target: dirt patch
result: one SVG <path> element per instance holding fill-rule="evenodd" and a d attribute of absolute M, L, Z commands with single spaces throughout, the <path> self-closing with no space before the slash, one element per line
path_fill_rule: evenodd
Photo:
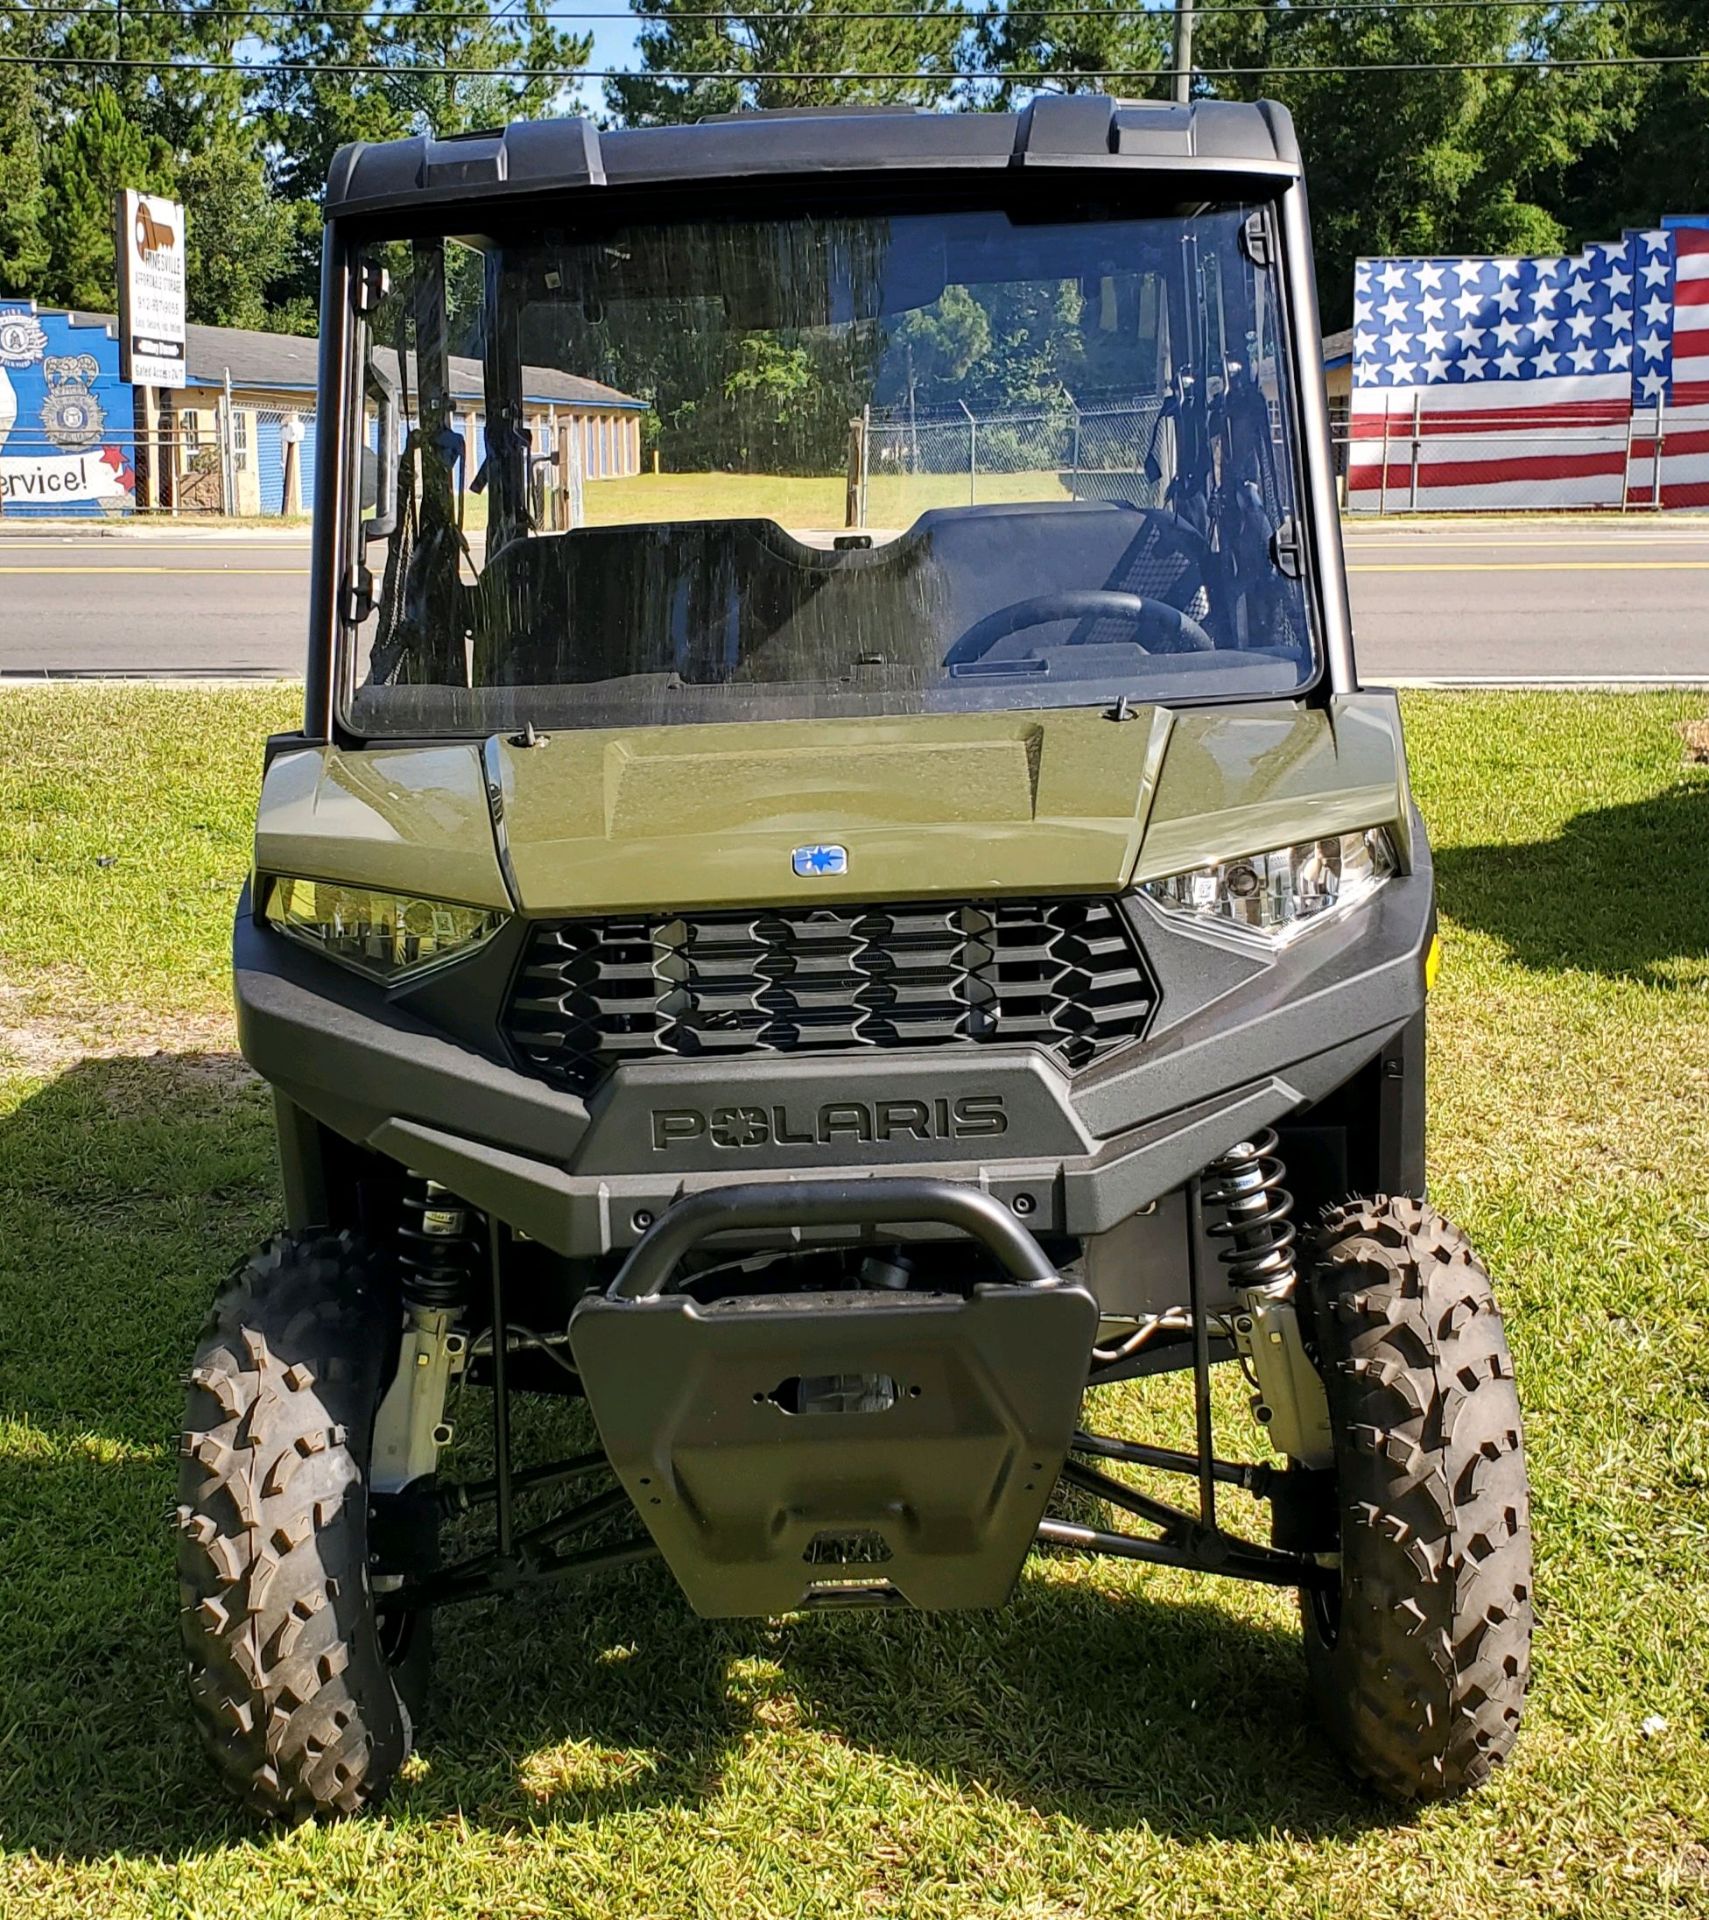
<path fill-rule="evenodd" d="M 1709 718 L 1678 723 L 1678 730 L 1685 743 L 1685 759 L 1688 764 L 1709 764 Z"/>
<path fill-rule="evenodd" d="M 176 1085 L 227 1094 L 255 1084 L 257 1078 L 236 1050 L 233 1021 L 229 1011 L 169 1012 L 121 1003 L 96 1009 L 82 1002 L 68 981 L 47 1011 L 42 1008 L 40 984 L 30 992 L 0 978 L 0 1071 L 32 1079 L 56 1077 L 85 1060 L 130 1059 L 168 1076 Z"/>

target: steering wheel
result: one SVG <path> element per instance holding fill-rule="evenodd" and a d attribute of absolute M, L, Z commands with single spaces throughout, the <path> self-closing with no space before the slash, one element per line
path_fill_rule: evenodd
<path fill-rule="evenodd" d="M 1147 653 L 1209 652 L 1215 649 L 1213 640 L 1197 620 L 1164 601 L 1132 593 L 1106 589 L 1072 589 L 1040 594 L 1010 604 L 980 619 L 954 642 L 944 660 L 947 668 L 981 659 L 998 641 L 1025 629 L 1066 620 L 1105 618 L 1125 621 L 1134 628 L 1133 642 Z"/>

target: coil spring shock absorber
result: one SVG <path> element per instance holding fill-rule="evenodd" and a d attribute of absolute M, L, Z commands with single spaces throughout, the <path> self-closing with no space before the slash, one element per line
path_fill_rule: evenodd
<path fill-rule="evenodd" d="M 398 1369 L 376 1415 L 369 1484 L 376 1493 L 397 1492 L 435 1472 L 439 1452 L 454 1436 L 443 1414 L 451 1375 L 466 1363 L 468 1337 L 456 1328 L 479 1272 L 481 1242 L 477 1216 L 459 1199 L 434 1182 L 411 1177 L 403 1196 L 397 1253 L 404 1310 Z"/>
<path fill-rule="evenodd" d="M 480 1242 L 468 1208 L 438 1183 L 412 1177 L 404 1190 L 398 1256 L 405 1305 L 428 1309 L 455 1310 L 464 1306 L 478 1273 Z"/>
<path fill-rule="evenodd" d="M 1200 1194 L 1206 1208 L 1222 1216 L 1208 1225 L 1209 1234 L 1227 1242 L 1218 1252 L 1240 1304 L 1234 1320 L 1236 1344 L 1248 1364 L 1257 1389 L 1252 1412 L 1279 1451 L 1307 1466 L 1328 1466 L 1333 1459 L 1326 1397 L 1321 1380 L 1306 1350 L 1297 1305 L 1296 1230 L 1276 1133 L 1268 1127 L 1211 1163 Z"/>
<path fill-rule="evenodd" d="M 1277 1154 L 1278 1138 L 1268 1127 L 1211 1164 L 1201 1197 L 1206 1207 L 1222 1211 L 1224 1217 L 1210 1226 L 1208 1232 L 1231 1243 L 1219 1250 L 1218 1258 L 1227 1269 L 1231 1283 L 1238 1291 L 1263 1290 L 1284 1296 L 1291 1295 L 1295 1280 L 1294 1248 L 1297 1236 L 1292 1219 L 1293 1197 L 1281 1186 L 1285 1171 Z"/>

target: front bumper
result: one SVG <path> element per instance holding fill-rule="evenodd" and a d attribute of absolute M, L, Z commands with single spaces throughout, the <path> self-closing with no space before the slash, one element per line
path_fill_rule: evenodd
<path fill-rule="evenodd" d="M 769 1615 L 809 1606 L 905 1603 L 932 1609 L 1003 1604 L 1031 1547 L 1071 1441 L 1099 1311 L 1090 1292 L 1057 1276 L 1041 1249 L 1007 1209 L 958 1183 L 878 1179 L 757 1183 L 702 1194 L 655 1222 L 607 1291 L 582 1298 L 569 1321 L 575 1358 L 609 1461 L 695 1609 L 706 1616 Z M 1004 1278 L 962 1294 L 868 1289 L 739 1297 L 705 1305 L 668 1287 L 684 1253 L 734 1226 L 841 1226 L 859 1219 L 893 1232 L 897 1221 L 938 1222 L 981 1240 Z"/>
<path fill-rule="evenodd" d="M 587 1101 L 551 1087 L 432 1026 L 404 1003 L 255 923 L 244 899 L 233 938 L 239 1040 L 246 1059 L 285 1099 L 287 1163 L 313 1158 L 310 1120 L 439 1182 L 556 1252 L 586 1258 L 626 1249 L 683 1194 L 754 1179 L 894 1177 L 952 1180 L 983 1188 L 1022 1215 L 1036 1234 L 1101 1234 L 1169 1192 L 1241 1138 L 1333 1093 L 1417 1017 L 1424 1005 L 1424 956 L 1435 924 L 1430 854 L 1418 831 L 1412 873 L 1392 879 L 1368 902 L 1270 956 L 1223 936 L 1187 931 L 1140 899 L 1140 937 L 1161 989 L 1160 1013 L 1147 1035 L 1071 1076 L 1036 1048 L 995 1046 L 705 1061 L 668 1060 L 623 1067 Z M 287 1164 L 294 1212 L 314 1210 L 314 1169 Z"/>

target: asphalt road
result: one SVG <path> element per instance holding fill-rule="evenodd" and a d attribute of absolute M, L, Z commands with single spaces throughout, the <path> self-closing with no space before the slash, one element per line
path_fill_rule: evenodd
<path fill-rule="evenodd" d="M 1368 681 L 1709 680 L 1709 518 L 1353 527 L 1347 537 L 1361 676 Z M 294 676 L 301 673 L 308 565 L 307 536 L 189 532 L 126 537 L 30 531 L 0 529 L 0 676 L 203 678 Z"/>

